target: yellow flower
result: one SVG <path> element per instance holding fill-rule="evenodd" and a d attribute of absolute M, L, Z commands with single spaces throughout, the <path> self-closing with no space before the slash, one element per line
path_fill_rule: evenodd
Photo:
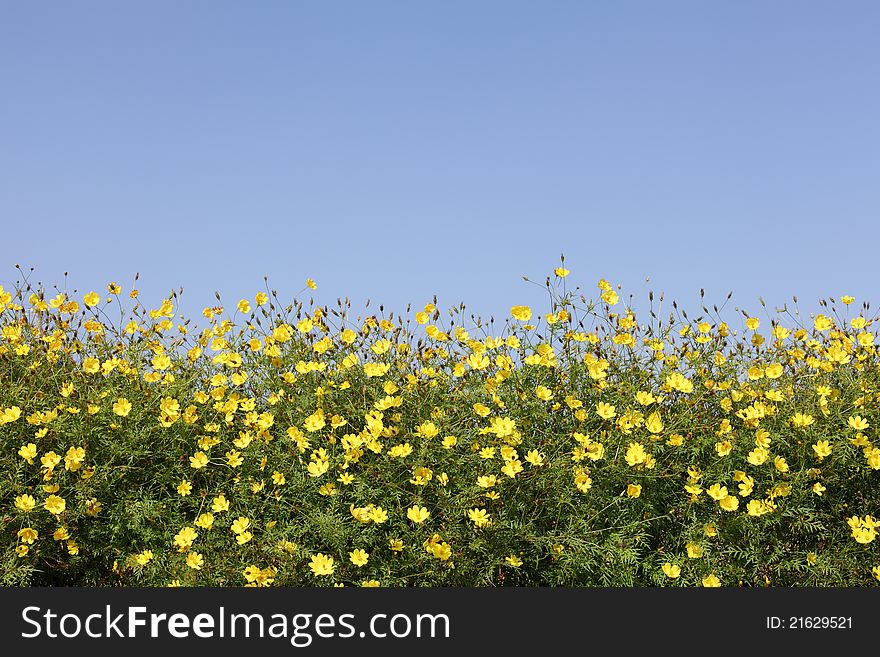
<path fill-rule="evenodd" d="M 772 507 L 764 500 L 750 500 L 747 505 L 747 513 L 751 516 L 760 516 L 772 511 Z"/>
<path fill-rule="evenodd" d="M 97 305 L 101 301 L 101 297 L 98 293 L 93 291 L 83 296 L 83 301 L 87 307 L 93 307 Z"/>
<path fill-rule="evenodd" d="M 439 434 L 439 430 L 434 423 L 429 421 L 421 424 L 417 426 L 415 432 L 418 436 L 429 439 L 434 437 Z"/>
<path fill-rule="evenodd" d="M 183 480 L 177 487 L 177 491 L 179 495 L 183 496 L 187 496 L 191 494 L 192 488 L 191 483 L 187 480 Z"/>
<path fill-rule="evenodd" d="M 717 576 L 713 573 L 703 578 L 701 582 L 703 587 L 720 587 L 721 583 Z"/>
<path fill-rule="evenodd" d="M 38 537 L 38 532 L 32 528 L 26 527 L 21 529 L 17 532 L 17 536 L 22 543 L 30 545 L 34 543 Z"/>
<path fill-rule="evenodd" d="M 467 513 L 468 518 L 473 522 L 476 527 L 484 527 L 491 524 L 490 514 L 484 509 L 475 508 L 469 510 Z"/>
<path fill-rule="evenodd" d="M 738 487 L 740 495 L 744 497 L 751 495 L 754 487 L 755 480 L 743 472 L 737 471 L 738 477 L 734 477 L 740 482 Z"/>
<path fill-rule="evenodd" d="M 750 464 L 757 466 L 761 465 L 766 462 L 769 456 L 769 452 L 765 448 L 761 447 L 758 447 L 748 453 L 747 460 Z"/>
<path fill-rule="evenodd" d="M 354 565 L 358 567 L 362 567 L 366 565 L 368 561 L 369 557 L 368 553 L 362 549 L 355 549 L 349 553 L 350 560 Z"/>
<path fill-rule="evenodd" d="M 36 444 L 32 443 L 28 443 L 27 445 L 24 445 L 19 449 L 18 454 L 29 463 L 32 463 L 37 454 L 37 448 Z"/>
<path fill-rule="evenodd" d="M 66 501 L 58 495 L 49 495 L 45 501 L 44 508 L 51 513 L 55 515 L 59 515 L 65 511 L 66 507 Z"/>
<path fill-rule="evenodd" d="M 66 453 L 64 458 L 66 470 L 73 472 L 80 470 L 86 454 L 84 448 L 80 447 L 70 447 Z"/>
<path fill-rule="evenodd" d="M 693 497 L 695 499 L 703 492 L 703 488 L 696 484 L 686 484 L 684 488 L 686 492 L 690 493 Z"/>
<path fill-rule="evenodd" d="M 687 394 L 691 393 L 694 388 L 693 383 L 682 374 L 679 372 L 674 372 L 666 377 L 665 382 L 670 389 L 678 391 Z"/>
<path fill-rule="evenodd" d="M 523 471 L 523 468 L 520 460 L 516 459 L 513 459 L 506 462 L 504 466 L 501 468 L 501 472 L 506 475 L 510 478 L 515 478 L 517 474 Z"/>
<path fill-rule="evenodd" d="M 187 555 L 186 559 L 186 563 L 188 567 L 194 570 L 201 570 L 204 564 L 204 560 L 203 555 L 195 551 L 190 551 Z"/>
<path fill-rule="evenodd" d="M 411 454 L 413 450 L 412 446 L 408 442 L 396 445 L 395 445 L 388 450 L 387 454 L 389 458 L 403 458 Z"/>
<path fill-rule="evenodd" d="M 441 561 L 448 561 L 452 555 L 452 551 L 451 547 L 448 543 L 440 541 L 441 542 L 432 543 L 429 548 L 429 552 L 436 558 Z"/>
<path fill-rule="evenodd" d="M 645 425 L 649 432 L 653 434 L 658 434 L 662 432 L 664 428 L 660 413 L 655 411 L 649 415 L 645 422 Z"/>
<path fill-rule="evenodd" d="M 28 494 L 24 494 L 15 498 L 14 503 L 15 508 L 23 512 L 29 512 L 34 509 L 36 505 L 36 501 L 34 497 Z"/>
<path fill-rule="evenodd" d="M 62 460 L 60 456 L 53 451 L 49 451 L 41 457 L 41 463 L 45 469 L 51 470 L 59 464 Z"/>
<path fill-rule="evenodd" d="M 706 492 L 711 498 L 717 501 L 723 500 L 728 497 L 729 493 L 727 487 L 717 483 L 709 487 Z"/>
<path fill-rule="evenodd" d="M 727 456 L 732 452 L 733 446 L 730 441 L 724 440 L 726 441 L 721 441 L 715 444 L 715 450 L 718 456 L 723 457 Z"/>
<path fill-rule="evenodd" d="M 208 465 L 209 461 L 208 456 L 202 451 L 197 451 L 193 456 L 189 458 L 190 464 L 193 469 L 200 469 Z"/>
<path fill-rule="evenodd" d="M 527 321 L 531 319 L 532 313 L 531 309 L 527 306 L 513 306 L 511 309 L 511 316 L 515 319 L 521 321 Z"/>
<path fill-rule="evenodd" d="M 213 527 L 214 519 L 213 514 L 209 513 L 204 513 L 199 515 L 195 522 L 196 526 L 197 526 L 203 529 L 209 530 Z"/>
<path fill-rule="evenodd" d="M 174 544 L 178 546 L 179 551 L 183 552 L 189 549 L 198 536 L 198 533 L 191 527 L 188 526 L 181 529 L 174 537 Z"/>
<path fill-rule="evenodd" d="M 246 517 L 240 515 L 231 525 L 231 531 L 235 534 L 240 534 L 249 528 L 250 524 L 250 520 Z"/>
<path fill-rule="evenodd" d="M 812 448 L 815 453 L 817 458 L 821 461 L 822 460 L 830 455 L 832 451 L 832 447 L 829 441 L 825 440 L 821 440 L 813 444 Z"/>
<path fill-rule="evenodd" d="M 637 498 L 641 495 L 642 489 L 642 485 L 638 484 L 629 483 L 627 486 L 626 493 L 630 498 Z"/>
<path fill-rule="evenodd" d="M 154 556 L 152 550 L 147 550 L 133 555 L 133 559 L 134 559 L 137 565 L 142 566 L 146 565 L 152 560 Z"/>
<path fill-rule="evenodd" d="M 507 564 L 514 568 L 518 568 L 523 565 L 523 561 L 516 555 L 510 555 L 505 558 Z"/>
<path fill-rule="evenodd" d="M 776 379 L 782 376 L 784 370 L 782 364 L 776 363 L 769 366 L 765 369 L 765 376 L 770 379 Z"/>
<path fill-rule="evenodd" d="M 596 407 L 596 411 L 599 416 L 604 419 L 610 419 L 616 416 L 616 410 L 615 406 L 603 402 L 599 402 Z"/>
<path fill-rule="evenodd" d="M 304 420 L 303 425 L 308 431 L 313 433 L 319 431 L 326 426 L 326 421 L 325 416 L 322 410 L 319 409 Z"/>
<path fill-rule="evenodd" d="M 231 450 L 224 453 L 227 460 L 227 464 L 233 469 L 239 467 L 243 462 L 243 458 L 241 457 L 241 453 L 235 450 Z"/>
<path fill-rule="evenodd" d="M 536 467 L 541 467 L 545 464 L 544 460 L 544 456 L 537 450 L 531 450 L 527 453 L 525 458 L 527 462 Z"/>
<path fill-rule="evenodd" d="M 117 399 L 112 406 L 112 410 L 115 415 L 122 417 L 127 417 L 132 409 L 132 405 L 129 400 L 123 397 Z"/>
<path fill-rule="evenodd" d="M 857 542 L 864 544 L 872 542 L 876 537 L 876 531 L 871 528 L 860 527 L 852 530 L 853 536 Z"/>
<path fill-rule="evenodd" d="M 481 488 L 490 488 L 495 486 L 497 482 L 497 479 L 495 475 L 482 475 L 477 478 L 477 485 Z"/>
<path fill-rule="evenodd" d="M 878 523 L 870 516 L 865 516 L 863 519 L 858 516 L 853 516 L 847 520 L 848 525 L 850 526 L 853 538 L 860 544 L 868 544 L 875 540 L 877 534 L 876 529 Z"/>
<path fill-rule="evenodd" d="M 687 554 L 690 559 L 695 559 L 703 557 L 704 552 L 702 547 L 696 544 L 692 543 L 688 543 L 686 546 Z"/>
<path fill-rule="evenodd" d="M 388 515 L 386 511 L 381 507 L 376 507 L 371 505 L 368 510 L 368 516 L 369 520 L 376 524 L 382 524 L 388 520 Z"/>
<path fill-rule="evenodd" d="M 326 473 L 329 469 L 329 461 L 325 460 L 317 460 L 309 462 L 307 469 L 309 476 L 315 478 L 320 477 Z"/>
<path fill-rule="evenodd" d="M 679 578 L 681 574 L 681 570 L 680 566 L 673 564 L 669 562 L 665 562 L 662 567 L 663 572 L 667 577 L 671 579 L 675 579 Z"/>
<path fill-rule="evenodd" d="M 324 555 L 323 553 L 319 553 L 312 556 L 310 561 L 309 566 L 315 576 L 325 576 L 332 575 L 335 569 L 334 560 L 331 556 Z"/>
<path fill-rule="evenodd" d="M 220 494 L 213 499 L 212 504 L 212 511 L 216 513 L 224 512 L 229 510 L 230 504 L 223 494 Z"/>
<path fill-rule="evenodd" d="M 629 443 L 625 456 L 626 461 L 629 466 L 634 467 L 645 463 L 648 457 L 643 445 L 637 442 Z"/>
<path fill-rule="evenodd" d="M 619 300 L 618 294 L 612 290 L 606 290 L 601 296 L 602 300 L 609 305 L 613 306 L 617 304 Z"/>
<path fill-rule="evenodd" d="M 834 326 L 833 321 L 824 315 L 820 314 L 815 317 L 814 322 L 814 326 L 817 331 L 823 332 L 828 330 Z"/>
<path fill-rule="evenodd" d="M 0 414 L 0 424 L 6 424 L 13 423 L 21 417 L 22 411 L 19 406 L 12 406 L 4 409 Z"/>
<path fill-rule="evenodd" d="M 430 512 L 424 507 L 414 506 L 407 509 L 407 518 L 416 524 L 420 524 L 426 521 L 430 516 Z"/>

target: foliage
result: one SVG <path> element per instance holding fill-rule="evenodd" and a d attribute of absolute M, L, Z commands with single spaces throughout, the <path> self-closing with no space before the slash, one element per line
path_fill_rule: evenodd
<path fill-rule="evenodd" d="M 176 315 L 181 293 L 173 293 L 153 310 L 112 282 L 104 294 L 50 294 L 23 278 L 12 291 L 0 290 L 0 585 L 570 586 L 845 586 L 874 584 L 880 573 L 876 536 L 880 456 L 874 429 L 880 422 L 880 373 L 871 317 L 850 312 L 852 297 L 822 302 L 824 313 L 806 321 L 785 309 L 761 319 L 745 314 L 739 329 L 722 322 L 717 306 L 693 320 L 675 307 L 666 317 L 653 297 L 643 322 L 604 279 L 594 300 L 568 288 L 564 262 L 546 282 L 551 312 L 533 320 L 531 308 L 516 305 L 501 329 L 466 316 L 462 305 L 443 313 L 431 302 L 411 317 L 385 313 L 353 317 L 347 300 L 333 308 L 297 301 L 285 306 L 269 288 L 252 299 L 204 308 L 204 329 Z"/>

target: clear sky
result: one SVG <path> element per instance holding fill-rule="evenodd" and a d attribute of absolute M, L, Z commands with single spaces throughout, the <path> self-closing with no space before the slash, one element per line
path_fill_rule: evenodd
<path fill-rule="evenodd" d="M 211 303 L 217 289 L 228 303 L 260 290 L 264 275 L 286 297 L 313 277 L 322 302 L 348 295 L 356 306 L 368 297 L 395 310 L 439 296 L 440 306 L 465 301 L 473 312 L 504 313 L 515 303 L 541 304 L 541 292 L 521 281 L 524 274 L 542 281 L 564 251 L 572 280 L 592 291 L 601 276 L 644 298 L 649 288 L 693 306 L 702 286 L 713 303 L 734 292 L 733 302 L 757 311 L 759 295 L 776 305 L 797 294 L 805 307 L 823 296 L 847 294 L 879 303 L 877 258 L 880 220 L 880 2 L 868 1 L 662 1 L 227 2 L 217 1 L 2 2 L 0 12 L 0 283 L 10 284 L 16 263 L 36 267 L 38 280 L 60 284 L 65 270 L 82 293 L 141 273 L 144 298 L 158 302 L 171 287 L 185 286 L 191 312 Z"/>

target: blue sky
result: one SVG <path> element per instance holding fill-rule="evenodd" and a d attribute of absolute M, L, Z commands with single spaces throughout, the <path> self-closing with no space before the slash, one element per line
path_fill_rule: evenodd
<path fill-rule="evenodd" d="M 172 287 L 184 286 L 191 313 L 212 302 L 215 289 L 229 302 L 262 289 L 264 275 L 288 299 L 312 276 L 322 302 L 348 295 L 356 307 L 367 298 L 393 309 L 425 304 L 436 292 L 441 306 L 465 301 L 472 312 L 503 314 L 517 302 L 540 306 L 544 296 L 520 277 L 544 278 L 564 251 L 572 280 L 592 292 L 601 276 L 644 299 L 649 288 L 694 307 L 701 286 L 712 303 L 734 291 L 733 303 L 758 311 L 758 296 L 779 305 L 796 293 L 806 308 L 830 294 L 879 301 L 875 255 L 880 231 L 880 87 L 878 80 L 880 4 L 873 2 L 680 2 L 238 2 L 148 2 L 0 3 L 0 283 L 15 279 L 14 263 L 35 267 L 38 280 L 60 284 L 65 270 L 81 293 L 140 272 L 143 297 L 157 301 Z"/>

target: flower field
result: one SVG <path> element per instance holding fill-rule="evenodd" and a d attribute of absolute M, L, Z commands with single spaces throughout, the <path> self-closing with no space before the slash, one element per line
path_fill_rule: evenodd
<path fill-rule="evenodd" d="M 151 304 L 116 283 L 85 293 L 39 289 L 23 274 L 13 289 L 0 289 L 0 585 L 203 586 L 868 586 L 880 579 L 877 533 L 880 517 L 880 370 L 869 308 L 849 297 L 821 301 L 822 314 L 801 315 L 790 308 L 754 314 L 709 306 L 696 318 L 652 295 L 632 302 L 645 308 L 637 315 L 618 288 L 602 279 L 589 293 L 572 286 L 563 262 L 541 285 L 549 299 L 544 310 L 514 305 L 505 321 L 479 321 L 462 306 L 441 309 L 435 302 L 400 313 L 368 308 L 353 312 L 346 299 L 329 308 L 308 300 L 312 280 L 293 301 L 267 289 L 227 304 L 218 295 L 197 319 L 182 318 L 178 292 Z"/>

